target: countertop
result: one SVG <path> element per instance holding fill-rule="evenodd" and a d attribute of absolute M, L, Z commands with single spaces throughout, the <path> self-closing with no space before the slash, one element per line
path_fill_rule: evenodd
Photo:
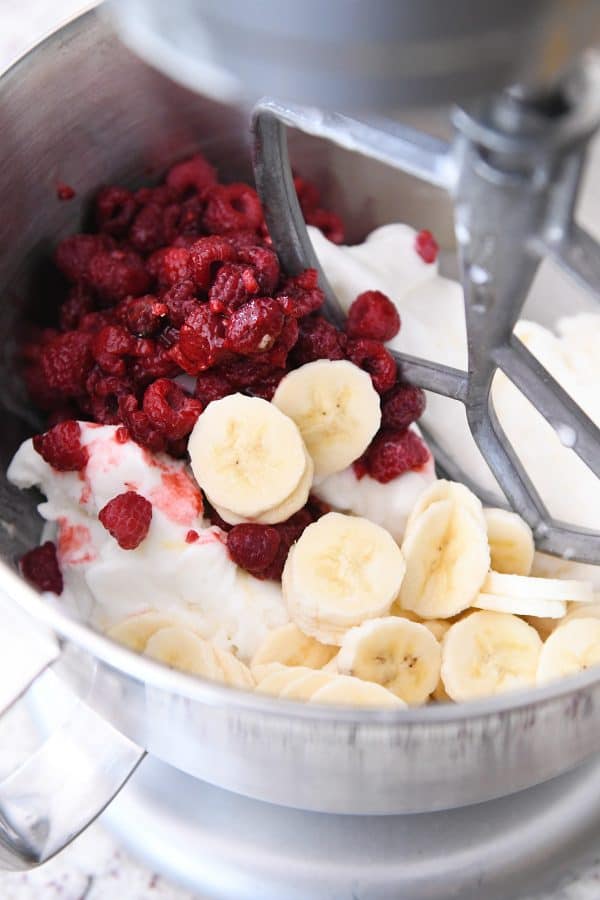
<path fill-rule="evenodd" d="M 161 876 L 130 858 L 103 827 L 101 818 L 59 856 L 39 869 L 24 873 L 0 873 L 0 897 L 5 900 L 114 900 L 191 900 L 200 898 L 164 880 Z M 0 11 L 0 71 L 45 34 L 83 8 L 94 4 L 75 0 L 2 0 Z M 585 871 L 572 871 L 565 876 L 562 887 L 550 894 L 546 893 L 528 897 L 522 900 L 597 900 L 600 896 L 600 841 L 597 860 Z M 0 772 L 8 772 L 28 739 L 26 722 L 13 718 L 0 732 Z"/>

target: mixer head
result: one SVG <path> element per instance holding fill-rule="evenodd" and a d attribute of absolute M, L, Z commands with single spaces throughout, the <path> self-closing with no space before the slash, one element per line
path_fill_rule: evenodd
<path fill-rule="evenodd" d="M 273 243 L 286 270 L 293 275 L 309 267 L 320 269 L 298 204 L 287 153 L 286 125 L 374 158 L 448 191 L 452 199 L 464 297 L 468 348 L 468 372 L 395 352 L 404 380 L 464 403 L 472 436 L 508 500 L 534 530 L 538 550 L 584 562 L 600 562 L 600 535 L 553 519 L 497 419 L 491 394 L 494 375 L 501 370 L 596 476 L 600 478 L 600 430 L 512 332 L 542 258 L 549 257 L 595 296 L 600 298 L 600 249 L 573 217 L 588 141 L 600 123 L 600 63 L 590 54 L 569 67 L 578 52 L 600 34 L 600 23 L 592 2 L 472 2 L 468 0 L 423 0 L 418 4 L 390 0 L 287 3 L 187 0 L 174 12 L 155 0 L 114 0 L 129 44 L 189 84 L 199 77 L 196 37 L 213 62 L 210 86 L 238 101 L 274 88 L 287 102 L 265 99 L 257 104 L 253 118 L 255 176 Z M 453 111 L 454 137 L 449 144 L 387 119 L 358 120 L 323 109 L 362 108 L 373 110 L 469 97 L 476 93 L 484 95 Z M 426 435 L 442 473 L 482 494 L 471 478 L 430 435 Z M 319 277 L 327 297 L 324 313 L 339 324 L 343 313 L 322 271 Z M 318 104 L 319 108 L 291 103 L 290 98 Z M 206 90 L 206 72 L 194 86 Z M 496 90 L 518 78 L 520 86 Z"/>

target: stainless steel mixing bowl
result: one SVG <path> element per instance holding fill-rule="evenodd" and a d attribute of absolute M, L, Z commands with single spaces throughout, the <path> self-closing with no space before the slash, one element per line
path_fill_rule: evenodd
<path fill-rule="evenodd" d="M 478 802 L 536 784 L 576 765 L 600 749 L 600 672 L 593 671 L 534 692 L 511 694 L 465 705 L 442 705 L 397 712 L 328 709 L 286 702 L 237 691 L 175 672 L 116 645 L 47 604 L 18 575 L 14 559 L 37 541 L 41 529 L 34 498 L 12 488 L 3 478 L 0 487 L 0 588 L 14 603 L 59 638 L 56 647 L 46 641 L 38 656 L 42 680 L 60 679 L 86 703 L 86 709 L 45 754 L 32 758 L 14 778 L 0 785 L 0 855 L 6 865 L 31 864 L 53 852 L 105 803 L 145 750 L 189 774 L 237 792 L 275 803 L 327 812 L 387 814 L 436 810 Z M 200 147 L 228 177 L 249 177 L 248 126 L 240 114 L 175 86 L 124 50 L 101 17 L 91 13 L 81 17 L 42 43 L 0 80 L 0 248 L 0 333 L 3 417 L 0 450 L 3 468 L 34 422 L 15 373 L 14 354 L 19 325 L 31 304 L 42 307 L 51 279 L 48 257 L 56 239 L 78 228 L 97 184 L 115 181 L 135 184 L 156 176 L 171 162 Z M 378 164 L 296 134 L 291 149 L 295 164 L 322 184 L 329 201 L 351 222 L 355 238 L 379 223 L 401 218 L 432 229 L 451 246 L 450 218 L 446 199 L 432 188 L 408 180 Z M 69 204 L 56 199 L 56 181 L 71 183 L 78 193 Z M 19 692 L 13 671 L 0 661 L 3 681 Z M 31 637 L 27 651 L 32 657 L 38 644 Z"/>

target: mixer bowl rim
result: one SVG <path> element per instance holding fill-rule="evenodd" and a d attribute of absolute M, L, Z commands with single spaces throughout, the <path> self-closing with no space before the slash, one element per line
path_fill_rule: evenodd
<path fill-rule="evenodd" d="M 235 708 L 275 718 L 291 718 L 298 721 L 324 722 L 398 729 L 436 724 L 454 724 L 516 712 L 524 708 L 540 706 L 586 689 L 600 682 L 600 666 L 597 672 L 591 670 L 563 678 L 549 685 L 461 703 L 443 703 L 397 710 L 383 710 L 329 706 L 296 702 L 236 689 L 173 669 L 120 645 L 92 627 L 71 617 L 55 606 L 51 606 L 6 561 L 0 560 L 0 589 L 35 619 L 41 622 L 65 640 L 77 646 L 115 670 L 151 687 L 211 706 Z M 105 26 L 108 22 L 98 5 L 99 0 L 90 0 L 83 10 L 65 19 L 62 24 L 38 41 L 0 73 L 0 91 L 8 79 L 17 76 L 19 69 L 31 64 L 38 52 L 52 47 L 56 42 L 65 38 L 71 29 L 81 29 L 84 19 L 99 19 Z"/>

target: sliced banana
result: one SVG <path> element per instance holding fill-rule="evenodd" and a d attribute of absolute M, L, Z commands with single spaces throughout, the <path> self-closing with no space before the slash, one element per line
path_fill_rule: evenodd
<path fill-rule="evenodd" d="M 536 681 L 541 684 L 588 669 L 593 666 L 600 665 L 600 619 L 593 617 L 582 617 L 573 619 L 555 630 L 544 644 L 540 655 Z"/>
<path fill-rule="evenodd" d="M 307 527 L 288 555 L 282 579 L 283 594 L 292 620 L 304 631 L 324 643 L 340 645 L 345 630 L 366 620 L 386 614 L 398 593 L 405 570 L 404 558 L 398 546 L 388 532 L 366 519 L 331 512 Z"/>
<path fill-rule="evenodd" d="M 530 574 L 534 558 L 535 548 L 532 530 L 520 516 L 513 512 L 498 508 L 488 508 L 483 510 L 485 519 L 491 555 L 491 563 L 492 569 L 500 573 L 514 574 L 526 576 Z"/>
<path fill-rule="evenodd" d="M 588 604 L 574 604 L 568 611 L 564 619 L 560 622 L 554 624 L 560 627 L 573 619 L 585 617 L 586 618 L 600 618 L 600 601 Z"/>
<path fill-rule="evenodd" d="M 534 685 L 542 643 L 537 631 L 519 618 L 511 614 L 483 611 L 473 613 L 452 626 L 445 637 L 442 646 L 441 676 L 445 690 L 452 700 L 465 701 Z"/>
<path fill-rule="evenodd" d="M 107 630 L 107 635 L 114 640 L 135 651 L 141 653 L 145 650 L 148 641 L 154 633 L 161 629 L 166 628 L 174 624 L 174 617 L 155 611 L 147 611 L 142 613 L 132 615 L 117 623 Z"/>
<path fill-rule="evenodd" d="M 490 594 L 522 600 L 552 600 L 566 602 L 590 603 L 594 600 L 592 582 L 562 579 L 541 578 L 535 577 L 506 574 L 490 571 L 481 588 L 482 593 Z"/>
<path fill-rule="evenodd" d="M 217 647 L 213 647 L 217 662 L 223 671 L 225 682 L 231 686 L 244 689 L 253 689 L 255 686 L 255 680 L 249 668 L 232 653 Z"/>
<path fill-rule="evenodd" d="M 486 533 L 479 518 L 468 508 L 449 500 L 431 502 L 415 520 L 401 545 L 406 562 L 406 571 L 398 598 L 401 607 L 416 613 L 423 618 L 448 618 L 470 607 L 480 590 L 489 568 L 490 556 Z"/>
<path fill-rule="evenodd" d="M 532 617 L 559 619 L 565 616 L 567 609 L 566 601 L 533 597 L 528 598 L 508 596 L 502 596 L 489 593 L 480 592 L 473 604 L 473 608 Z"/>
<path fill-rule="evenodd" d="M 380 685 L 372 682 L 363 681 L 351 676 L 339 675 L 311 695 L 309 703 L 324 703 L 338 705 L 345 705 L 369 707 L 387 707 L 406 708 L 406 704 L 397 696 Z"/>
<path fill-rule="evenodd" d="M 290 623 L 269 632 L 253 657 L 251 663 L 252 668 L 273 662 L 278 662 L 287 666 L 304 666 L 314 669 L 320 669 L 328 663 L 338 652 L 338 646 L 325 645 L 301 631 L 295 623 Z"/>
<path fill-rule="evenodd" d="M 314 469 L 313 462 L 307 451 L 305 451 L 306 465 L 304 472 L 295 490 L 280 504 L 254 517 L 248 517 L 240 516 L 225 507 L 214 504 L 215 511 L 227 522 L 232 525 L 250 522 L 265 524 L 273 524 L 285 521 L 306 504 L 312 486 Z"/>
<path fill-rule="evenodd" d="M 293 667 L 280 667 L 269 672 L 262 678 L 257 680 L 256 687 L 256 692 L 269 694 L 275 696 L 279 696 L 284 689 L 289 686 L 295 681 L 315 671 L 303 666 L 295 666 Z"/>
<path fill-rule="evenodd" d="M 298 426 L 274 405 L 260 398 L 234 394 L 209 404 L 197 420 L 188 443 L 192 470 L 199 485 L 205 492 L 213 505 L 225 508 L 240 516 L 254 517 L 283 503 L 297 489 L 306 469 L 306 451 Z"/>
<path fill-rule="evenodd" d="M 419 496 L 408 517 L 405 535 L 410 531 L 419 517 L 434 503 L 441 501 L 449 501 L 470 511 L 480 523 L 482 528 L 486 528 L 483 507 L 478 497 L 463 484 L 443 479 L 439 479 L 430 484 Z"/>
<path fill-rule="evenodd" d="M 320 359 L 302 366 L 286 375 L 279 384 L 273 398 L 273 404 L 294 421 L 300 430 L 315 465 L 315 476 L 321 478 L 343 470 L 364 452 L 379 428 L 381 420 L 380 400 L 367 373 L 349 361 Z"/>
<path fill-rule="evenodd" d="M 337 660 L 337 667 L 340 673 L 350 675 L 382 685 L 410 705 L 419 705 L 424 703 L 439 681 L 441 661 L 441 648 L 435 637 L 425 626 L 401 617 L 392 616 L 368 621 L 348 631 L 343 639 Z"/>
<path fill-rule="evenodd" d="M 195 634 L 190 629 L 180 626 L 171 626 L 157 631 L 151 636 L 146 645 L 144 654 L 154 659 L 164 663 L 170 667 L 217 681 L 225 681 L 225 674 L 217 658 L 214 648 L 210 642 L 204 640 Z"/>
<path fill-rule="evenodd" d="M 316 670 L 307 675 L 299 677 L 283 688 L 279 695 L 281 699 L 288 699 L 308 701 L 315 692 L 327 684 L 337 676 L 332 673 L 325 672 L 321 670 Z"/>

